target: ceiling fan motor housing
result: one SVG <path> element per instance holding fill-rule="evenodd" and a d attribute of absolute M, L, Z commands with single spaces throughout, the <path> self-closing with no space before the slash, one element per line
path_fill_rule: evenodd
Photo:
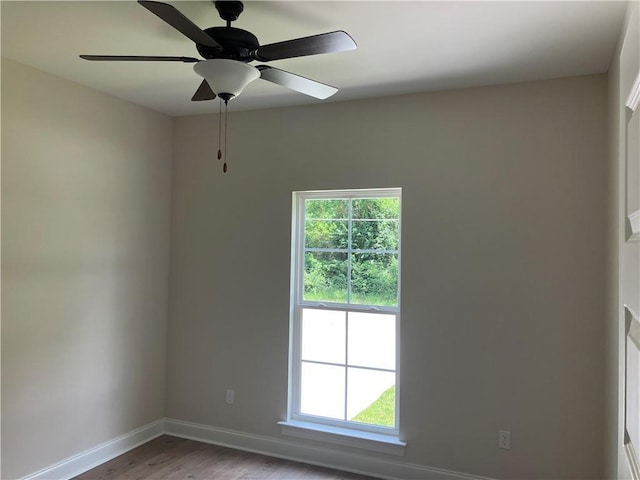
<path fill-rule="evenodd" d="M 222 27 L 218 26 L 205 29 L 204 31 L 222 47 L 222 50 L 199 44 L 195 45 L 201 56 L 206 59 L 220 58 L 248 62 L 254 60 L 250 53 L 259 47 L 258 39 L 251 32 L 233 27 Z"/>

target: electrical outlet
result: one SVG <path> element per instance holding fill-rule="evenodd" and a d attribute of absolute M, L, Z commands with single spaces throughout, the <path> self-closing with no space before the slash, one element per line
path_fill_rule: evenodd
<path fill-rule="evenodd" d="M 234 390 L 230 389 L 229 388 L 226 392 L 226 403 L 232 405 L 230 404 L 234 404 Z"/>
<path fill-rule="evenodd" d="M 510 431 L 502 430 L 499 431 L 498 440 L 498 447 L 501 449 L 511 449 L 511 446 Z"/>

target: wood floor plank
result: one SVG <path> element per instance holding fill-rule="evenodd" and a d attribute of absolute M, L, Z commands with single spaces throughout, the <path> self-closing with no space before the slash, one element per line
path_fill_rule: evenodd
<path fill-rule="evenodd" d="M 270 457 L 180 438 L 163 435 L 76 477 L 72 480 L 376 480 L 371 477 Z"/>

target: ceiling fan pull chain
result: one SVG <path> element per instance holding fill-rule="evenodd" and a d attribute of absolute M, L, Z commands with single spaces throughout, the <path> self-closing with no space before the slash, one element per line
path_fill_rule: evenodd
<path fill-rule="evenodd" d="M 223 166 L 223 172 L 226 173 L 228 169 L 227 164 L 227 134 L 228 106 L 228 102 L 229 101 L 225 100 L 225 119 L 224 138 L 224 142 L 225 160 Z"/>
<path fill-rule="evenodd" d="M 222 99 L 220 99 L 219 102 L 219 129 L 218 133 L 219 145 L 217 156 L 217 157 L 219 161 L 222 157 L 221 143 L 222 113 Z"/>

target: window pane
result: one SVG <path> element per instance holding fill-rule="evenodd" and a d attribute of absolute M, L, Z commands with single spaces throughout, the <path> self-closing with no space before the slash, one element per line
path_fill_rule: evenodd
<path fill-rule="evenodd" d="M 399 198 L 371 198 L 369 199 L 354 199 L 352 205 L 352 215 L 354 219 L 399 219 Z"/>
<path fill-rule="evenodd" d="M 335 302 L 346 302 L 347 298 L 347 274 L 348 268 L 347 253 L 341 252 L 305 252 L 304 279 L 304 289 L 303 296 L 304 300 Z"/>
<path fill-rule="evenodd" d="M 398 250 L 399 224 L 398 220 L 354 220 L 352 224 L 352 249 L 383 250 Z"/>
<path fill-rule="evenodd" d="M 309 220 L 307 219 L 305 223 L 305 248 L 321 248 L 344 249 L 348 248 L 348 222 L 345 220 Z"/>
<path fill-rule="evenodd" d="M 395 423 L 395 373 L 353 368 L 348 368 L 348 377 L 347 418 L 358 422 L 393 427 Z"/>
<path fill-rule="evenodd" d="M 396 315 L 349 312 L 348 317 L 348 357 L 350 365 L 395 370 L 396 360 L 395 344 L 396 330 Z"/>
<path fill-rule="evenodd" d="M 345 382 L 345 367 L 339 367 L 302 362 L 301 371 L 301 402 L 300 409 L 301 413 L 326 417 L 344 420 Z"/>
<path fill-rule="evenodd" d="M 314 200 L 305 200 L 305 218 L 310 219 L 348 219 L 348 200 L 336 200 L 314 199 Z"/>
<path fill-rule="evenodd" d="M 302 316 L 302 351 L 301 356 L 303 360 L 311 360 L 334 363 L 340 363 L 344 364 L 345 360 L 346 325 L 346 312 L 321 310 L 315 309 L 303 309 Z"/>
<path fill-rule="evenodd" d="M 398 259 L 397 254 L 352 254 L 351 293 L 351 304 L 366 304 L 388 306 L 396 306 L 398 302 L 397 294 L 398 282 Z"/>

